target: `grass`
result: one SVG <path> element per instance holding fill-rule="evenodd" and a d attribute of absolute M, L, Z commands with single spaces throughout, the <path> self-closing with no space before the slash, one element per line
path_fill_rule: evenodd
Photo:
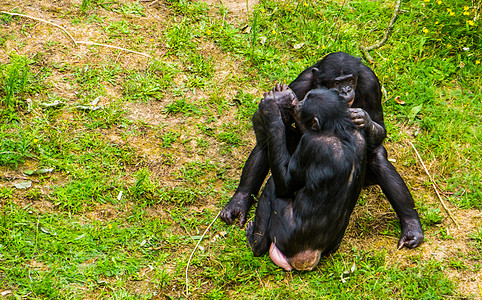
<path fill-rule="evenodd" d="M 5 299 L 233 299 L 310 298 L 333 299 L 479 299 L 482 242 L 481 105 L 482 42 L 480 36 L 480 4 L 475 1 L 413 1 L 402 4 L 402 10 L 387 44 L 371 53 L 376 63 L 370 66 L 377 74 L 384 89 L 383 105 L 388 133 L 386 144 L 392 160 L 412 191 L 425 231 L 425 243 L 418 249 L 395 251 L 401 226 L 379 187 L 364 189 L 339 252 L 323 260 L 313 272 L 283 272 L 266 257 L 254 258 L 246 245 L 244 231 L 217 220 L 193 257 L 188 274 L 190 295 L 186 295 L 185 269 L 192 250 L 206 228 L 236 189 L 244 161 L 255 143 L 250 119 L 261 95 L 277 82 L 290 82 L 305 68 L 332 51 L 344 51 L 360 57 L 359 44 L 370 45 L 381 39 L 390 20 L 394 5 L 393 1 L 264 1 L 241 12 L 234 6 L 179 0 L 149 2 L 84 0 L 76 4 L 36 1 L 33 10 L 23 4 L 6 4 L 1 10 L 29 14 L 63 25 L 76 39 L 118 46 L 149 54 L 157 60 L 105 47 L 75 46 L 59 29 L 30 19 L 0 14 L 0 291 Z M 408 141 L 416 146 L 460 227 L 456 227 L 444 211 Z M 96 99 L 101 110 L 80 110 L 79 105 L 88 106 Z M 17 188 L 23 180 L 32 183 L 30 188 Z"/>

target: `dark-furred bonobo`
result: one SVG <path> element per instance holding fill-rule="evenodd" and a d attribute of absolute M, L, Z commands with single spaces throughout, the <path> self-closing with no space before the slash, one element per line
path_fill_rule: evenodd
<path fill-rule="evenodd" d="M 370 136 L 372 127 L 361 128 L 354 125 L 348 111 L 348 105 L 339 94 L 332 90 L 322 89 L 311 90 L 296 110 L 300 112 L 299 124 L 303 127 L 303 134 L 293 154 L 287 148 L 285 125 L 279 103 L 296 103 L 297 99 L 287 87 L 268 92 L 260 102 L 258 111 L 266 128 L 268 154 L 272 175 L 265 187 L 259 200 L 254 220 L 247 225 L 246 232 L 248 243 L 257 257 L 269 250 L 272 260 L 279 266 L 287 270 L 313 270 L 322 255 L 332 253 L 338 249 L 364 181 L 366 162 L 366 148 L 372 146 L 366 144 L 365 138 Z"/>
<path fill-rule="evenodd" d="M 401 236 L 398 244 L 399 248 L 403 247 L 414 248 L 421 244 L 423 240 L 423 234 L 418 214 L 414 207 L 414 202 L 410 193 L 402 178 L 387 158 L 387 153 L 382 143 L 386 135 L 381 102 L 381 91 L 379 82 L 373 71 L 362 63 L 360 59 L 343 52 L 337 52 L 329 54 L 312 66 L 304 70 L 289 86 L 294 92 L 298 99 L 303 99 L 310 90 L 321 87 L 336 90 L 350 106 L 350 110 L 352 121 L 355 125 L 362 128 L 368 126 L 372 133 L 367 154 L 367 167 L 365 185 L 378 184 L 388 199 L 401 221 Z M 266 137 L 266 128 L 257 111 L 253 117 L 253 125 L 256 133 L 257 143 L 246 161 L 241 176 L 240 183 L 234 195 L 221 212 L 221 218 L 229 225 L 238 217 L 240 226 L 245 224 L 249 209 L 253 203 L 253 196 L 257 195 L 269 170 Z M 294 151 L 301 135 L 300 128 L 296 126 L 285 126 L 288 151 Z M 284 117 L 291 114 L 283 113 Z M 286 122 L 296 122 L 292 119 Z"/>

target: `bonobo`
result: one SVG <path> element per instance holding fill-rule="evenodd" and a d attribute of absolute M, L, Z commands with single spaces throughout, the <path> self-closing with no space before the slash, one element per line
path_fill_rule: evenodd
<path fill-rule="evenodd" d="M 259 104 L 259 111 L 267 130 L 267 147 L 272 176 L 268 181 L 259 200 L 254 220 L 247 225 L 246 232 L 248 243 L 256 257 L 269 250 L 273 262 L 285 269 L 310 270 L 317 265 L 321 256 L 332 253 L 338 249 L 364 181 L 366 162 L 366 148 L 365 136 L 370 137 L 371 127 L 359 128 L 354 125 L 348 112 L 348 103 L 334 90 L 316 89 L 309 92 L 300 104 L 290 89 L 277 87 L 274 92 L 269 92 Z M 287 148 L 285 124 L 278 103 L 294 103 L 300 111 L 299 123 L 304 132 L 293 154 Z"/>
<path fill-rule="evenodd" d="M 387 152 L 382 143 L 386 135 L 381 102 L 381 90 L 379 82 L 373 71 L 361 63 L 360 59 L 343 52 L 337 52 L 329 54 L 312 66 L 304 70 L 289 86 L 293 91 L 298 99 L 303 99 L 310 90 L 322 87 L 329 89 L 336 90 L 350 107 L 350 115 L 353 123 L 360 128 L 369 128 L 372 133 L 369 137 L 367 153 L 367 168 L 364 185 L 379 185 L 399 217 L 401 224 L 401 236 L 397 247 L 415 248 L 423 242 L 423 234 L 418 214 L 414 207 L 414 202 L 410 193 L 403 180 L 394 167 L 387 159 Z M 243 168 L 239 185 L 234 195 L 221 212 L 221 218 L 229 225 L 239 216 L 239 226 L 245 225 L 249 209 L 253 203 L 253 196 L 257 195 L 269 171 L 266 134 L 267 129 L 258 110 L 253 117 L 253 126 L 256 133 L 257 143 L 248 158 Z M 287 107 L 287 112 L 282 109 L 282 114 L 285 118 L 285 125 L 291 122 L 294 126 L 285 126 L 287 143 L 290 153 L 296 149 L 301 135 L 301 129 Z"/>

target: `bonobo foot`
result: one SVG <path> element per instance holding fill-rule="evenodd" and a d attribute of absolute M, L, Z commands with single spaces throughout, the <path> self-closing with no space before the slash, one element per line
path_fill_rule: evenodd
<path fill-rule="evenodd" d="M 410 248 L 414 248 L 420 245 L 423 241 L 424 237 L 423 233 L 419 219 L 409 220 L 401 223 L 402 229 L 401 236 L 398 245 L 398 250 L 404 247 Z"/>
<path fill-rule="evenodd" d="M 252 249 L 254 256 L 260 256 L 267 252 L 269 249 L 269 240 L 267 236 L 263 233 L 260 233 L 254 232 L 254 221 L 252 221 L 247 224 L 246 229 L 246 235 L 248 244 L 251 249 Z"/>
<path fill-rule="evenodd" d="M 246 222 L 248 213 L 252 203 L 253 203 L 253 199 L 251 195 L 247 195 L 242 193 L 235 193 L 228 203 L 225 206 L 222 210 L 220 216 L 223 221 L 227 224 L 232 224 L 235 219 L 239 216 L 239 227 L 243 227 Z"/>

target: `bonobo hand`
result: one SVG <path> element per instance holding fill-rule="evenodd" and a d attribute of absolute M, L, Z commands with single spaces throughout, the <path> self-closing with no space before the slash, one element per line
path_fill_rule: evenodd
<path fill-rule="evenodd" d="M 265 119 L 267 118 L 267 119 L 271 120 L 281 118 L 281 115 L 280 110 L 276 102 L 275 96 L 275 92 L 273 91 L 269 91 L 268 93 L 264 93 L 264 95 L 259 104 L 259 110 L 262 114 Z"/>
<path fill-rule="evenodd" d="M 371 126 L 372 121 L 370 117 L 366 111 L 360 108 L 349 108 L 348 110 L 353 123 L 354 123 L 356 127 L 360 129 L 369 128 L 369 126 Z"/>
<path fill-rule="evenodd" d="M 253 201 L 251 195 L 246 196 L 246 195 L 239 193 L 235 193 L 235 194 L 222 210 L 220 216 L 223 221 L 227 224 L 232 224 L 235 219 L 239 216 L 239 227 L 243 227 L 247 220 L 247 215 L 250 207 Z"/>
<path fill-rule="evenodd" d="M 277 83 L 273 89 L 275 99 L 278 106 L 280 110 L 284 110 L 292 112 L 298 103 L 298 100 L 295 93 L 285 84 L 281 85 L 282 84 Z"/>
<path fill-rule="evenodd" d="M 400 239 L 398 245 L 398 250 L 404 247 L 410 248 L 414 248 L 420 245 L 423 241 L 424 237 L 421 226 L 420 222 L 417 218 L 417 220 L 408 221 L 404 224 L 402 224 L 402 231 Z"/>
<path fill-rule="evenodd" d="M 285 126 L 289 126 L 292 122 L 297 120 L 297 113 L 295 109 L 299 103 L 299 102 L 294 92 L 285 84 L 281 84 L 277 83 L 271 92 L 265 93 L 259 107 L 263 115 L 268 118 L 268 121 L 277 120 L 280 115 Z M 277 104 L 277 109 L 274 109 L 273 102 Z"/>

